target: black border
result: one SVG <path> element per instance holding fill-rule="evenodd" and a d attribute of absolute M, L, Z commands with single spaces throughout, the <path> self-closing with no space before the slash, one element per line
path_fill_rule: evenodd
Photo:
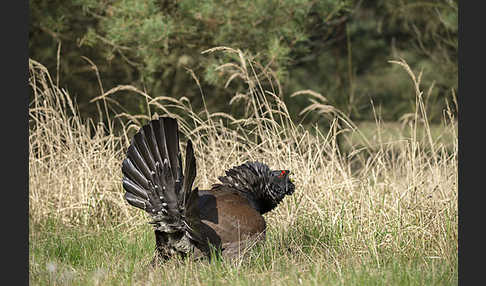
<path fill-rule="evenodd" d="M 3 284 L 18 285 L 29 285 L 29 272 L 28 215 L 29 211 L 28 174 L 28 52 L 29 1 L 13 1 L 3 8 L 0 25 L 2 29 L 2 90 L 1 137 L 2 156 L 0 161 L 2 166 L 2 183 L 0 204 L 2 223 L 1 241 L 3 248 L 2 261 Z"/>
<path fill-rule="evenodd" d="M 480 101 L 484 96 L 485 90 L 484 86 L 485 78 L 481 66 L 484 62 L 483 58 L 486 47 L 484 40 L 484 10 L 478 5 L 469 5 L 483 2 L 459 1 L 459 27 L 458 84 L 458 147 L 458 240 L 458 275 L 459 285 L 474 285 L 477 280 L 481 281 L 482 267 L 484 258 L 480 247 L 484 242 L 482 231 L 484 225 L 483 200 L 477 196 L 484 192 L 483 183 L 478 180 L 484 177 L 484 168 L 481 164 L 483 159 L 484 147 L 482 136 L 484 129 L 481 124 L 486 113 L 484 106 Z M 471 139 L 471 135 L 476 138 Z"/>

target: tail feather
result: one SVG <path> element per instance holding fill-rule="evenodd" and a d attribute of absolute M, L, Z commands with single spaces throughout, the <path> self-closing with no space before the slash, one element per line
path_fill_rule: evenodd
<path fill-rule="evenodd" d="M 195 158 L 191 140 L 188 140 L 186 148 L 185 170 L 184 174 L 185 174 L 183 185 L 184 201 L 184 208 L 186 208 L 186 205 L 189 201 L 189 196 L 191 195 L 192 185 L 195 179 L 196 175 L 196 160 Z"/>
<path fill-rule="evenodd" d="M 173 124 L 165 124 L 164 126 L 165 134 L 173 134 L 173 136 L 166 136 L 166 143 L 168 154 L 169 161 L 172 172 L 174 178 L 178 178 L 182 181 L 182 162 L 179 147 L 178 122 L 174 119 L 172 119 Z"/>
<path fill-rule="evenodd" d="M 148 146 L 148 144 L 146 138 L 147 138 L 143 129 L 141 129 L 136 135 L 135 133 L 134 139 L 132 143 L 134 146 L 139 152 L 147 166 L 151 171 L 155 170 L 155 161 L 152 153 Z"/>
<path fill-rule="evenodd" d="M 148 208 L 147 205 L 149 204 L 148 200 L 141 199 L 141 198 L 129 192 L 126 192 L 124 198 L 132 205 L 139 208 L 144 209 Z"/>
<path fill-rule="evenodd" d="M 149 184 L 147 179 L 146 178 L 135 166 L 132 162 L 132 160 L 124 160 L 122 164 L 122 171 L 130 180 L 134 182 L 138 185 L 145 189 L 149 189 Z M 145 199 L 147 197 L 146 192 L 144 195 Z"/>
<path fill-rule="evenodd" d="M 142 127 L 134 137 L 127 152 L 127 156 L 122 165 L 123 179 L 123 186 L 126 192 L 125 198 L 130 205 L 143 209 L 152 215 L 152 222 L 167 232 L 186 230 L 195 239 L 199 238 L 197 229 L 200 221 L 197 206 L 198 190 L 191 190 L 196 174 L 196 163 L 191 140 L 187 142 L 184 175 L 182 171 L 182 163 L 179 145 L 178 125 L 176 120 L 171 118 L 159 118 Z"/>
<path fill-rule="evenodd" d="M 143 126 L 140 132 L 142 133 L 143 131 L 143 134 L 147 141 L 147 145 L 152 155 L 155 162 L 163 162 L 163 160 L 160 154 L 159 150 L 159 146 L 158 146 L 153 126 L 155 125 L 159 125 L 159 121 L 155 121 L 150 124 Z"/>
<path fill-rule="evenodd" d="M 183 210 L 184 208 L 186 226 L 188 229 L 188 235 L 193 241 L 197 242 L 199 246 L 204 248 L 205 242 L 201 236 L 200 229 L 201 222 L 199 214 L 198 199 L 198 188 L 192 190 L 192 185 L 195 179 L 196 175 L 196 161 L 191 140 L 188 140 L 186 148 L 185 167 L 184 173 L 183 192 L 184 196 L 183 203 Z"/>
<path fill-rule="evenodd" d="M 141 200 L 148 201 L 149 197 L 147 192 L 148 188 L 144 188 L 140 186 L 135 182 L 129 178 L 124 178 L 123 181 L 123 186 L 128 193 L 130 193 L 135 196 Z"/>
<path fill-rule="evenodd" d="M 127 151 L 127 157 L 136 168 L 137 169 L 142 173 L 145 178 L 150 178 L 150 169 L 149 167 L 135 145 L 133 140 Z"/>

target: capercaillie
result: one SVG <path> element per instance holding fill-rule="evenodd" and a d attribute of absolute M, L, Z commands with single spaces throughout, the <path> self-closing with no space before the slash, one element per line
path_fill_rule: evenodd
<path fill-rule="evenodd" d="M 196 258 L 211 256 L 213 248 L 224 257 L 234 258 L 255 243 L 265 239 L 266 222 L 262 215 L 274 209 L 286 195 L 291 195 L 296 187 L 289 178 L 290 170 L 271 170 L 266 164 L 259 162 L 248 162 L 227 170 L 225 176 L 219 177 L 220 183 L 215 184 L 208 190 L 192 189 L 196 174 L 196 163 L 192 142 L 188 140 L 185 153 L 185 165 L 183 170 L 179 142 L 178 121 L 169 117 L 160 117 L 142 127 L 134 136 L 122 164 L 123 180 L 126 201 L 131 205 L 144 210 L 150 214 L 156 240 L 156 254 L 153 263 L 178 255 L 183 256 L 192 255 Z"/>

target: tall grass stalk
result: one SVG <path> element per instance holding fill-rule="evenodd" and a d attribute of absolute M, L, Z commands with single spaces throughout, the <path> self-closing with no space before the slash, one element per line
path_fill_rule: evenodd
<path fill-rule="evenodd" d="M 457 136 L 452 112 L 444 112 L 443 131 L 452 134 L 452 150 L 434 135 L 428 122 L 420 83 L 421 73 L 417 76 L 403 60 L 392 62 L 403 68 L 411 79 L 416 101 L 415 113 L 409 123 L 401 127 L 409 135 L 387 141 L 381 133 L 386 132 L 378 118 L 374 135 L 370 137 L 340 111 L 326 104 L 325 97 L 312 91 L 298 92 L 292 96 L 306 96 L 311 104 L 302 112 L 316 112 L 329 118 L 331 128 L 324 130 L 317 127 L 310 129 L 295 123 L 288 111 L 279 83 L 268 69 L 262 66 L 240 51 L 225 47 L 218 47 L 204 52 L 229 54 L 234 59 L 218 68 L 230 81 L 243 80 L 247 89 L 236 93 L 230 103 L 246 109 L 241 119 L 225 113 L 193 110 L 189 98 L 154 97 L 131 86 L 120 86 L 104 92 L 92 101 L 103 101 L 105 110 L 116 104 L 118 91 L 127 90 L 146 99 L 149 113 L 134 115 L 123 112 L 99 122 L 81 118 L 70 95 L 55 84 L 44 67 L 33 60 L 29 60 L 30 82 L 34 98 L 29 109 L 30 122 L 29 151 L 29 217 L 32 225 L 42 226 L 53 220 L 68 226 L 93 229 L 123 229 L 125 238 L 136 237 L 151 231 L 145 214 L 125 204 L 121 182 L 121 164 L 130 137 L 141 125 L 157 115 L 177 117 L 184 140 L 190 138 L 194 145 L 198 171 L 195 185 L 201 189 L 209 188 L 226 169 L 249 160 L 263 161 L 273 168 L 291 169 L 296 188 L 295 194 L 285 199 L 277 209 L 266 215 L 269 230 L 266 244 L 253 250 L 249 260 L 234 262 L 170 262 L 148 276 L 141 275 L 144 270 L 117 268 L 117 263 L 108 260 L 99 262 L 112 268 L 114 281 L 156 284 L 162 279 L 179 284 L 207 285 L 206 280 L 220 285 L 231 281 L 244 285 L 256 282 L 293 285 L 293 283 L 319 284 L 326 281 L 334 284 L 362 282 L 377 276 L 383 281 L 396 282 L 450 282 L 457 281 Z M 146 249 L 144 254 L 135 255 L 133 259 L 151 259 L 152 240 L 136 249 Z M 337 135 L 344 134 L 350 143 L 346 153 L 339 149 Z M 31 228 L 31 251 L 39 251 L 39 241 Z M 41 282 L 49 275 L 31 266 L 31 270 Z M 37 257 L 29 260 L 32 266 L 57 257 Z M 93 272 L 93 268 L 81 266 L 78 270 L 80 277 Z M 410 268 L 419 275 L 409 277 Z"/>

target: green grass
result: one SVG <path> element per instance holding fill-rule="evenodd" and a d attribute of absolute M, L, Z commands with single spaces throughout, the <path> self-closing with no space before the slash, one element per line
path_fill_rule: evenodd
<path fill-rule="evenodd" d="M 402 122 L 378 122 L 380 123 L 366 121 L 357 123 L 357 126 L 364 136 L 372 142 L 384 144 L 392 144 L 401 140 L 411 140 L 414 135 L 413 129 L 409 124 L 405 124 Z M 444 147 L 446 151 L 453 152 L 456 143 L 458 128 L 456 122 L 453 128 L 439 123 L 434 124 L 430 124 L 429 129 L 432 137 L 436 146 Z M 416 133 L 417 139 L 421 145 L 425 146 L 427 150 L 431 147 L 428 146 L 427 128 L 422 125 L 418 125 Z M 350 136 L 350 142 L 347 147 L 348 149 L 352 147 L 363 143 L 359 135 L 353 132 Z"/>
<path fill-rule="evenodd" d="M 454 253 L 442 258 L 430 257 L 418 250 L 403 252 L 387 248 L 355 250 L 347 248 L 342 236 L 351 234 L 330 228 L 328 223 L 320 220 L 298 219 L 292 227 L 286 231 L 270 226 L 265 244 L 255 247 L 246 259 L 237 261 L 184 261 L 176 260 L 168 262 L 159 269 L 154 270 L 147 266 L 152 257 L 155 243 L 153 233 L 149 225 L 143 225 L 130 229 L 125 227 L 101 229 L 70 227 L 50 221 L 43 225 L 31 225 L 29 236 L 30 264 L 30 285 L 148 285 L 202 285 L 267 285 L 271 284 L 288 285 L 457 285 L 457 258 Z M 407 237 L 394 237 L 401 240 L 406 244 Z"/>

